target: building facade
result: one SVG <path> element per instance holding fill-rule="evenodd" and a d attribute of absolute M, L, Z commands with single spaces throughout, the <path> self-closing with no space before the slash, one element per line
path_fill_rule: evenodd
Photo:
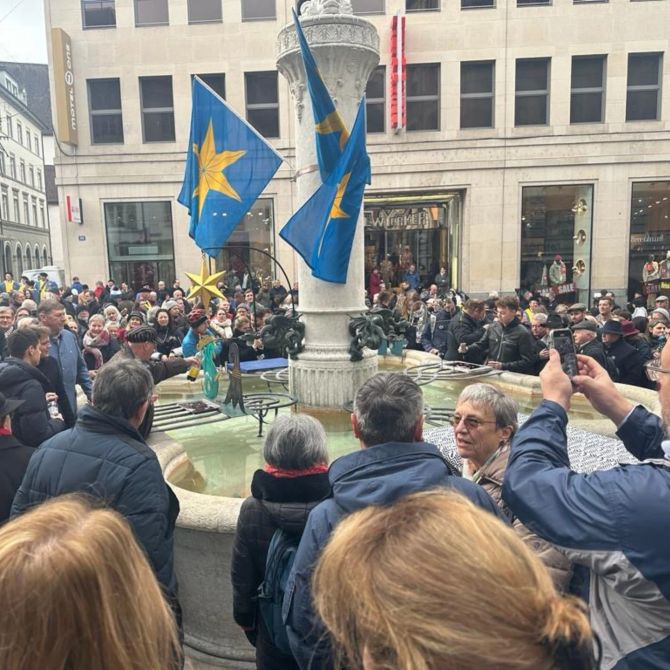
<path fill-rule="evenodd" d="M 0 63 L 0 250 L 0 269 L 3 273 L 12 272 L 17 279 L 25 270 L 43 267 L 51 262 L 51 251 L 45 189 L 43 133 L 46 129 L 42 121 L 29 108 L 29 99 L 21 82 L 14 78 Z"/>
<path fill-rule="evenodd" d="M 409 263 L 415 263 L 425 282 L 445 266 L 455 285 L 474 295 L 519 289 L 588 302 L 592 291 L 606 287 L 620 296 L 638 289 L 652 297 L 670 285 L 670 163 L 670 69 L 668 62 L 670 7 L 669 0 L 612 0 L 608 2 L 557 0 L 352 0 L 354 11 L 375 23 L 381 38 L 381 58 L 367 88 L 368 148 L 372 163 L 372 181 L 365 198 L 365 249 L 367 270 L 378 264 L 389 280 L 398 282 Z M 198 74 L 269 139 L 286 161 L 216 261 L 220 269 L 240 271 L 245 264 L 265 275 L 277 273 L 270 260 L 250 248 L 274 253 L 292 276 L 298 259 L 277 234 L 298 206 L 294 186 L 294 101 L 276 67 L 276 34 L 290 19 L 291 2 L 284 0 L 65 0 L 51 4 L 48 29 L 61 29 L 71 40 L 72 93 L 57 111 L 76 126 L 76 136 L 55 156 L 59 200 L 82 205 L 62 221 L 66 274 L 93 280 L 107 275 L 136 285 L 176 277 L 199 266 L 199 252 L 188 236 L 187 211 L 177 204 L 188 141 L 191 77 Z M 52 98 L 58 108 L 59 67 L 50 62 Z M 396 67 L 405 58 L 405 91 L 397 84 Z M 398 15 L 404 16 L 404 43 L 399 46 Z"/>

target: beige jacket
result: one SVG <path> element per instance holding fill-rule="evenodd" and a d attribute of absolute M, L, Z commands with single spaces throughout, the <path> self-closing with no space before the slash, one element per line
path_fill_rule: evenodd
<path fill-rule="evenodd" d="M 552 544 L 544 540 L 529 530 L 517 519 L 513 517 L 512 526 L 518 535 L 538 556 L 543 562 L 549 571 L 556 587 L 561 591 L 567 590 L 572 576 L 573 568 L 571 561 Z M 509 457 L 510 451 L 508 444 L 493 460 L 476 473 L 479 482 L 509 519 L 510 512 L 505 507 L 501 497 L 503 480 Z"/>

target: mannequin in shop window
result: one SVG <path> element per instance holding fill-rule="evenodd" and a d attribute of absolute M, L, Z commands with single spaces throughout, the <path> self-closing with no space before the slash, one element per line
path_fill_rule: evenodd
<path fill-rule="evenodd" d="M 653 255 L 651 255 L 646 262 L 643 267 L 643 271 L 642 276 L 643 282 L 646 283 L 658 280 L 660 276 L 660 271 L 659 264 Z M 667 258 L 665 262 L 667 268 Z"/>
<path fill-rule="evenodd" d="M 555 286 L 563 284 L 566 282 L 566 266 L 561 257 L 558 253 L 549 269 L 549 280 L 551 285 Z"/>
<path fill-rule="evenodd" d="M 660 279 L 666 279 L 670 278 L 670 251 L 667 251 L 665 259 L 659 263 L 659 275 Z"/>

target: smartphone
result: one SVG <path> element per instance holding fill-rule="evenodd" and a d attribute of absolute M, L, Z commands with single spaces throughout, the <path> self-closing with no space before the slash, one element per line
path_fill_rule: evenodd
<path fill-rule="evenodd" d="M 569 328 L 552 330 L 549 337 L 549 346 L 559 352 L 562 368 L 565 373 L 571 378 L 578 374 L 576 354 L 572 332 Z"/>

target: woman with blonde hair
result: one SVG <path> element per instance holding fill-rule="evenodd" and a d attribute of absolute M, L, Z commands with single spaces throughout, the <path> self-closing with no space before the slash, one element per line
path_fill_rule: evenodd
<path fill-rule="evenodd" d="M 152 572 L 127 523 L 115 511 L 92 508 L 78 496 L 64 496 L 42 504 L 0 528 L 0 667 L 7 670 L 160 670 L 180 666 L 181 656 L 174 619 Z"/>
<path fill-rule="evenodd" d="M 593 654 L 593 637 L 583 603 L 573 597 L 559 595 L 542 563 L 509 527 L 454 492 L 433 490 L 408 496 L 389 507 L 368 507 L 347 517 L 338 525 L 320 559 L 314 576 L 313 591 L 317 611 L 331 635 L 337 659 L 350 670 L 591 670 L 598 667 Z"/>

